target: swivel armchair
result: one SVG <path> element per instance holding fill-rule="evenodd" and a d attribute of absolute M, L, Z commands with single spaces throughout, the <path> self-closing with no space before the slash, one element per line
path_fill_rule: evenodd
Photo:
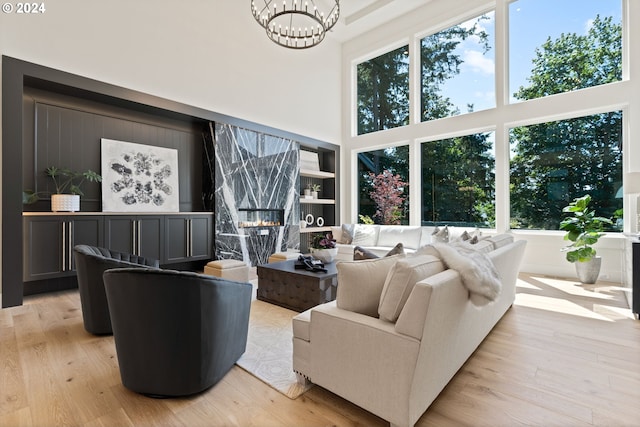
<path fill-rule="evenodd" d="M 74 250 L 78 285 L 81 301 L 84 327 L 87 332 L 97 335 L 112 334 L 112 329 L 103 280 L 103 272 L 108 269 L 133 267 L 144 268 L 158 268 L 159 260 L 151 260 L 138 256 L 114 251 L 104 248 L 85 245 L 75 245 Z"/>
<path fill-rule="evenodd" d="M 204 391 L 221 380 L 245 351 L 247 339 L 252 290 L 251 283 L 237 282 L 190 272 L 166 270 L 115 269 L 104 272 L 104 279 L 122 383 L 128 389 L 152 397 L 184 396 Z"/>

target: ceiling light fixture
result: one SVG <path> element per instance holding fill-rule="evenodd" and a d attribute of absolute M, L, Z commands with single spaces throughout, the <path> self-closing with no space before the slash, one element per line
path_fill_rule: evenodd
<path fill-rule="evenodd" d="M 276 0 L 251 0 L 252 13 L 256 21 L 265 29 L 268 36 L 273 42 L 285 47 L 295 49 L 304 49 L 312 47 L 320 43 L 324 38 L 327 32 L 337 23 L 340 11 L 339 0 L 329 0 L 332 4 L 335 3 L 331 9 L 318 7 L 315 0 L 284 0 L 280 3 Z"/>

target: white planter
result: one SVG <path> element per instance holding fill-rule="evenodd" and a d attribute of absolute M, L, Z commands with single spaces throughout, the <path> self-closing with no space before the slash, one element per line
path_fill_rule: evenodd
<path fill-rule="evenodd" d="M 318 192 L 316 191 L 312 191 L 311 194 L 312 198 L 314 199 L 318 199 Z"/>
<path fill-rule="evenodd" d="M 80 196 L 72 194 L 53 194 L 51 197 L 51 210 L 54 212 L 75 212 L 80 210 Z"/>
<path fill-rule="evenodd" d="M 597 280 L 600 272 L 601 264 L 601 257 L 597 256 L 586 262 L 575 262 L 576 272 L 581 283 L 586 284 L 594 284 Z"/>
<path fill-rule="evenodd" d="M 333 262 L 336 257 L 338 252 L 338 248 L 328 249 L 322 249 L 310 248 L 310 252 L 313 257 L 321 261 L 326 264 Z"/>

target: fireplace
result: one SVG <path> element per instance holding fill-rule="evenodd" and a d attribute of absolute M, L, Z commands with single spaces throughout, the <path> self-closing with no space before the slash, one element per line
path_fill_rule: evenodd
<path fill-rule="evenodd" d="M 257 208 L 259 209 L 240 208 L 238 211 L 239 220 L 238 224 L 238 228 L 265 227 L 278 227 L 284 225 L 284 209 L 265 209 Z"/>

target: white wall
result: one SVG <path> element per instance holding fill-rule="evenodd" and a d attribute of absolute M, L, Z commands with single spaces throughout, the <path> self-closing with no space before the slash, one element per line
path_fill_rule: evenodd
<path fill-rule="evenodd" d="M 239 118 L 338 144 L 341 136 L 340 45 L 328 38 L 315 48 L 299 51 L 283 48 L 271 42 L 253 18 L 248 0 L 191 0 L 187 2 L 162 0 L 45 0 L 46 12 L 37 16 L 0 13 L 0 54 L 5 55 Z"/>
<path fill-rule="evenodd" d="M 624 109 L 624 172 L 640 171 L 640 63 L 640 26 L 627 24 L 624 39 L 628 61 L 625 65 L 624 81 L 612 84 L 510 105 L 505 101 L 508 96 L 505 27 L 498 25 L 508 13 L 508 0 L 456 0 L 434 0 L 426 5 L 384 26 L 343 44 L 343 87 L 342 186 L 341 191 L 345 198 L 342 211 L 342 222 L 357 222 L 357 183 L 352 171 L 356 170 L 356 153 L 393 145 L 409 145 L 412 169 L 410 179 L 411 224 L 420 224 L 420 180 L 419 155 L 421 142 L 485 131 L 495 131 L 496 149 L 496 163 L 505 173 L 496 177 L 496 212 L 498 232 L 509 231 L 509 189 L 508 172 L 509 152 L 508 129 L 515 126 L 562 119 L 617 109 Z M 420 124 L 417 114 L 413 114 L 410 125 L 399 128 L 359 136 L 355 135 L 355 80 L 354 65 L 408 43 L 410 52 L 417 50 L 420 38 L 495 8 L 496 14 L 496 80 L 497 108 Z M 561 231 L 514 231 L 515 236 L 529 241 L 522 271 L 566 277 L 576 277 L 574 266 L 566 261 L 560 250 L 565 244 Z M 625 239 L 619 234 L 603 237 L 596 247 L 603 260 L 601 279 L 617 282 L 623 282 L 623 262 Z M 635 199 L 625 196 L 625 232 L 637 232 Z M 630 16 L 640 16 L 640 0 L 623 0 L 624 19 L 630 23 Z M 412 105 L 417 105 L 419 93 L 413 83 Z"/>

